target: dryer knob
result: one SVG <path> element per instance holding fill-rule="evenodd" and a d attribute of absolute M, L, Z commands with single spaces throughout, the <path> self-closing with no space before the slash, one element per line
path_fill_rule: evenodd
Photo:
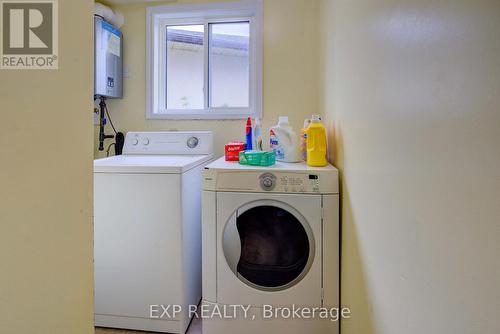
<path fill-rule="evenodd" d="M 268 191 L 269 191 L 273 190 L 276 184 L 276 178 L 273 174 L 267 173 L 260 176 L 260 184 L 263 190 Z"/>

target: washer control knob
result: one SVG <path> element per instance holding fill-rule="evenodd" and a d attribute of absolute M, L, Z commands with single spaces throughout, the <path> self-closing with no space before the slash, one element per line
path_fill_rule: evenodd
<path fill-rule="evenodd" d="M 263 190 L 268 191 L 270 191 L 274 189 L 276 184 L 276 178 L 273 174 L 267 173 L 260 175 L 260 184 Z"/>
<path fill-rule="evenodd" d="M 193 149 L 197 147 L 199 143 L 199 139 L 198 138 L 193 136 L 194 137 L 190 137 L 187 141 L 187 146 L 192 149 Z"/>
<path fill-rule="evenodd" d="M 149 145 L 150 141 L 149 138 L 146 137 L 142 139 L 142 144 L 146 146 Z"/>
<path fill-rule="evenodd" d="M 138 145 L 139 142 L 137 138 L 133 138 L 131 141 L 131 144 L 134 146 Z"/>

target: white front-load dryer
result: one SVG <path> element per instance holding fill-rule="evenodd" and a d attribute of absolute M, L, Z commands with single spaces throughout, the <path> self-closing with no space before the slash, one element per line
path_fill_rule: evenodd
<path fill-rule="evenodd" d="M 338 322 L 322 319 L 318 315 L 298 318 L 281 314 L 266 319 L 264 310 L 283 308 L 325 309 L 339 307 L 339 221 L 338 172 L 334 167 L 312 168 L 303 163 L 295 164 L 278 163 L 274 166 L 265 168 L 244 166 L 221 159 L 206 167 L 203 178 L 202 224 L 203 254 L 203 304 L 217 308 L 251 307 L 250 312 L 237 314 L 236 320 L 225 316 L 204 320 L 204 333 L 275 333 L 280 330 L 295 334 L 307 331 L 317 333 L 338 333 Z"/>
<path fill-rule="evenodd" d="M 217 289 L 218 293 L 217 302 L 224 304 L 248 304 L 257 306 L 262 304 L 287 305 L 295 304 L 314 305 L 321 304 L 322 294 L 321 261 L 314 261 L 321 258 L 321 195 L 302 196 L 291 194 L 264 194 L 219 192 L 217 196 L 217 260 Z"/>

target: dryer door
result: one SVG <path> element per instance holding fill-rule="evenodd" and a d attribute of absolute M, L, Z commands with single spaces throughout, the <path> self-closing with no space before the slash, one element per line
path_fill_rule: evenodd
<path fill-rule="evenodd" d="M 311 195 L 253 194 L 218 193 L 218 232 L 220 245 L 218 253 L 218 302 L 232 304 L 250 304 L 254 305 L 271 304 L 286 305 L 290 304 L 321 305 L 321 196 Z"/>

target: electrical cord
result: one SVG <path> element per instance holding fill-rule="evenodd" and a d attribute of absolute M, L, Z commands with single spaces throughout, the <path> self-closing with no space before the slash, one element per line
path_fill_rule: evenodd
<path fill-rule="evenodd" d="M 108 118 L 111 126 L 116 136 L 117 132 L 115 128 L 111 118 L 108 111 L 107 104 L 105 107 L 105 111 Z"/>
<path fill-rule="evenodd" d="M 106 152 L 106 156 L 109 157 L 111 147 L 114 146 L 116 146 L 115 143 L 111 143 L 108 147 Z"/>

